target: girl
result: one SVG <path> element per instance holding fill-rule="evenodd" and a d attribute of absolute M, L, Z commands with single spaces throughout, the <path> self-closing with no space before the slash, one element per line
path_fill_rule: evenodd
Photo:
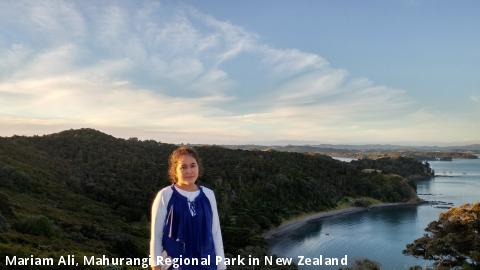
<path fill-rule="evenodd" d="M 154 270 L 161 269 L 169 269 L 170 265 L 164 263 L 165 258 L 191 259 L 196 257 L 199 263 L 192 265 L 183 264 L 178 267 L 183 270 L 194 269 L 226 269 L 224 262 L 224 253 L 218 213 L 215 196 L 212 190 L 195 184 L 202 171 L 201 162 L 195 150 L 189 147 L 182 146 L 172 152 L 169 159 L 169 175 L 172 185 L 166 187 L 159 191 L 152 205 L 151 235 L 150 246 L 151 265 Z M 201 259 L 210 257 L 210 265 L 200 265 Z M 222 261 L 217 267 L 216 256 L 222 257 Z"/>

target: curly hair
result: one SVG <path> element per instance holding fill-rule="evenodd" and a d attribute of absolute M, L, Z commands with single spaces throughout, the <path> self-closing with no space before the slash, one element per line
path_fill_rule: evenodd
<path fill-rule="evenodd" d="M 196 161 L 198 165 L 198 178 L 202 177 L 203 171 L 203 167 L 201 161 L 197 152 L 191 147 L 186 146 L 182 146 L 177 148 L 170 154 L 169 159 L 169 165 L 168 174 L 169 178 L 172 183 L 176 183 L 177 179 L 177 175 L 176 170 L 178 163 L 179 158 L 184 155 L 188 155 L 194 158 Z"/>

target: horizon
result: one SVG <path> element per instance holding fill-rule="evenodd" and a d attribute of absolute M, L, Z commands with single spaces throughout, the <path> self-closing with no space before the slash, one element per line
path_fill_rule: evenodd
<path fill-rule="evenodd" d="M 87 129 L 96 131 L 106 135 L 112 136 L 117 139 L 122 139 L 126 140 L 130 139 L 135 138 L 141 141 L 153 140 L 159 143 L 163 143 L 181 145 L 181 144 L 207 146 L 259 146 L 267 147 L 271 146 L 273 147 L 277 146 L 281 147 L 288 146 L 302 146 L 311 147 L 334 146 L 342 146 L 346 147 L 350 146 L 357 147 L 361 146 L 368 147 L 384 147 L 388 146 L 395 147 L 406 147 L 411 148 L 420 147 L 430 147 L 434 148 L 437 147 L 441 148 L 452 147 L 460 147 L 475 146 L 480 145 L 480 143 L 475 143 L 475 142 L 464 144 L 444 144 L 446 145 L 438 144 L 416 144 L 418 145 L 410 144 L 361 144 L 363 143 L 355 144 L 345 144 L 305 142 L 297 141 L 288 141 L 256 142 L 237 144 L 218 144 L 214 143 L 210 144 L 206 143 L 174 142 L 163 141 L 161 140 L 156 140 L 152 138 L 140 138 L 135 136 L 127 137 L 121 137 L 115 136 L 104 131 L 91 128 L 87 128 L 83 127 L 85 128 L 71 129 L 45 134 L 21 135 L 15 134 L 8 136 L 0 136 L 0 138 L 11 138 L 17 136 L 24 136 L 28 137 L 41 136 L 47 136 L 57 134 L 68 131 L 78 131 Z"/>
<path fill-rule="evenodd" d="M 393 2 L 317 1 L 280 2 L 268 0 L 260 3 L 252 2 L 150 0 L 139 3 L 115 1 L 101 3 L 86 1 L 45 2 L 9 1 L 0 3 L 0 59 L 0 136 L 47 134 L 88 126 L 119 138 L 135 137 L 173 143 L 232 145 L 276 143 L 357 145 L 456 146 L 480 143 L 480 126 L 477 119 L 480 114 L 480 82 L 476 73 L 480 59 L 480 37 L 476 34 L 480 21 L 475 12 L 480 6 L 480 2 L 467 0 L 457 3 L 417 0 L 406 0 Z"/>

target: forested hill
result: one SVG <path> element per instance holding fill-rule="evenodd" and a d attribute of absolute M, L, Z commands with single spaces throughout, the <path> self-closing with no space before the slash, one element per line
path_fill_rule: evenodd
<path fill-rule="evenodd" d="M 92 129 L 79 129 L 44 136 L 0 138 L 0 257 L 7 255 L 28 256 L 32 254 L 39 256 L 53 256 L 69 254 L 139 257 L 146 256 L 148 251 L 150 206 L 158 190 L 169 184 L 167 177 L 168 154 L 177 146 L 149 140 L 145 141 L 119 139 Z M 417 197 L 411 184 L 402 176 L 388 173 L 366 173 L 363 166 L 341 162 L 326 156 L 270 151 L 231 150 L 213 146 L 196 147 L 203 160 L 205 172 L 199 183 L 215 190 L 217 198 L 226 252 L 232 256 L 242 252 L 261 254 L 266 251 L 261 233 L 288 218 L 303 213 L 333 208 L 345 197 L 369 197 L 388 202 L 408 201 Z M 411 166 L 426 166 L 409 159 Z"/>

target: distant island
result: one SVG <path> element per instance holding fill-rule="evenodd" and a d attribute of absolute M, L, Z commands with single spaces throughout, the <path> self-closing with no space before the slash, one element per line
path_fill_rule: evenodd
<path fill-rule="evenodd" d="M 480 145 L 476 145 L 449 147 L 426 147 L 424 146 L 414 147 L 383 145 L 323 145 L 319 146 L 305 145 L 270 146 L 252 145 L 224 145 L 224 147 L 231 149 L 256 150 L 263 151 L 279 151 L 318 154 L 334 157 L 339 157 L 357 159 L 377 159 L 387 157 L 395 158 L 402 157 L 407 157 L 422 161 L 450 161 L 453 159 L 478 159 L 480 154 Z"/>

